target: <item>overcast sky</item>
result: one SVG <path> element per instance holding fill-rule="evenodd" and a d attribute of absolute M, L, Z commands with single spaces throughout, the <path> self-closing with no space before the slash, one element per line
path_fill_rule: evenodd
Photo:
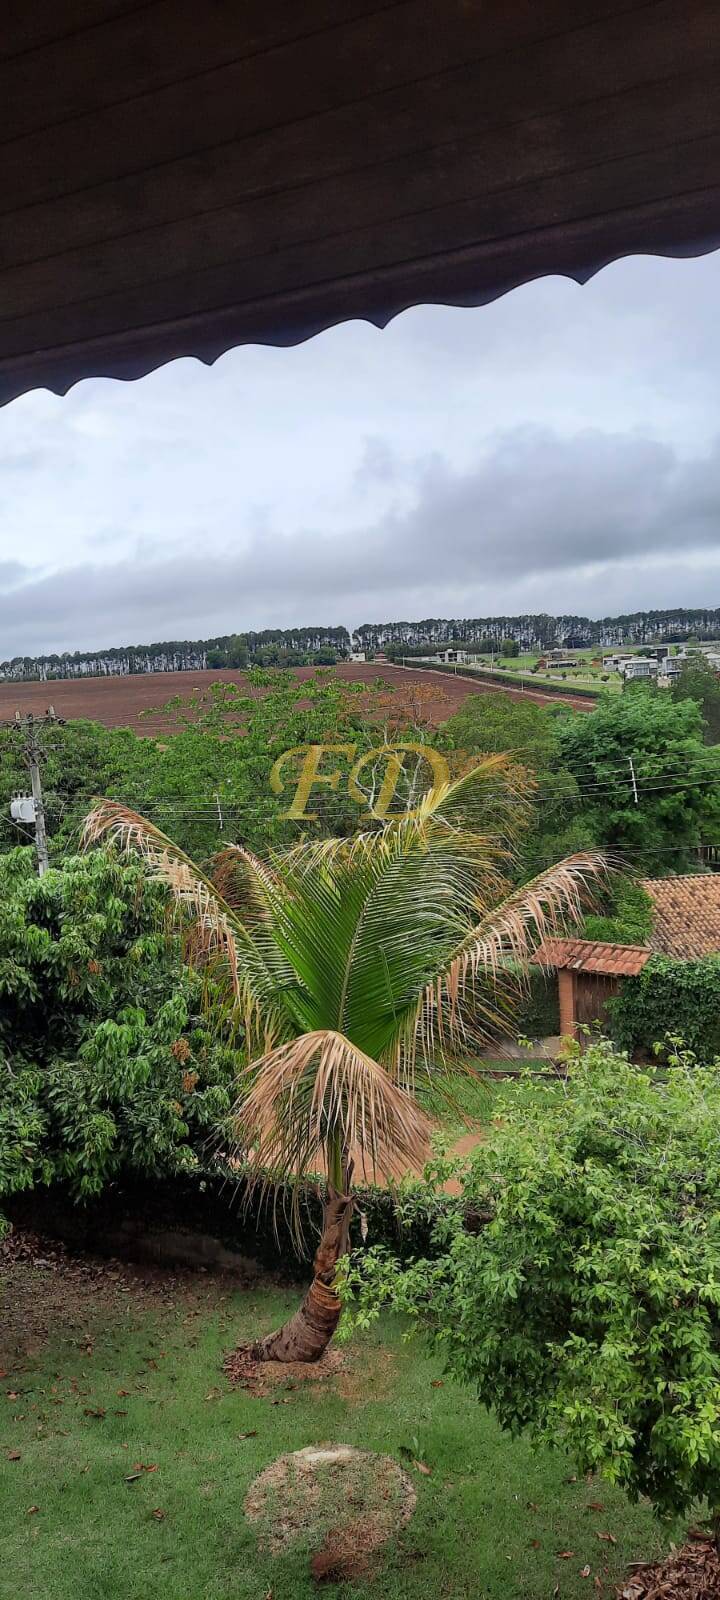
<path fill-rule="evenodd" d="M 363 323 L 344 324 L 294 349 L 246 348 L 227 354 L 211 368 L 179 361 L 139 382 L 87 381 L 62 400 L 40 391 L 0 409 L 0 657 L 310 623 L 347 624 L 403 618 L 565 610 L 595 616 L 654 605 L 720 605 L 720 254 L 689 262 L 637 258 L 612 265 L 584 287 L 560 278 L 541 279 L 479 310 L 421 307 L 406 313 L 381 332 Z"/>

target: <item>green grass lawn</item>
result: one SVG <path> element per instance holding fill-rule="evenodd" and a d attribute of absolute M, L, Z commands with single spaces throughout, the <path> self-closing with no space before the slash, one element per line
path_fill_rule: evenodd
<path fill-rule="evenodd" d="M 64 1302 L 63 1272 L 24 1263 L 15 1265 L 0 1292 L 8 1313 L 0 1355 L 0 1458 L 3 1548 L 0 1594 L 29 1600 L 264 1600 L 301 1600 L 314 1594 L 309 1545 L 275 1557 L 261 1551 L 243 1512 L 243 1499 L 253 1478 L 283 1452 L 322 1442 L 347 1443 L 405 1460 L 405 1450 L 431 1468 L 429 1476 L 409 1467 L 418 1496 L 414 1517 L 372 1572 L 350 1585 L 328 1583 L 326 1593 L 375 1600 L 390 1595 L 414 1600 L 581 1600 L 600 1591 L 610 1596 L 628 1561 L 651 1557 L 667 1543 L 646 1507 L 629 1507 L 622 1496 L 599 1482 L 575 1481 L 569 1462 L 505 1438 L 466 1392 L 443 1378 L 441 1367 L 390 1321 L 345 1349 L 346 1370 L 318 1383 L 276 1387 L 263 1399 L 231 1388 L 221 1372 L 222 1352 L 238 1340 L 268 1329 L 296 1302 L 296 1291 L 263 1286 L 242 1288 L 205 1276 L 183 1280 L 159 1273 L 145 1286 L 131 1273 L 71 1283 L 69 1311 Z"/>

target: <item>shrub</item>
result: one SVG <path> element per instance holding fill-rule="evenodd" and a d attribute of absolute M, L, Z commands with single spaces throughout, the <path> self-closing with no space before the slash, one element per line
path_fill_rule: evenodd
<path fill-rule="evenodd" d="M 682 961 L 656 954 L 639 975 L 625 981 L 619 993 L 609 1004 L 610 1027 L 614 1039 L 620 1047 L 632 1053 L 653 1051 L 656 1042 L 669 1036 L 682 1038 L 686 1045 L 701 1056 L 710 1057 L 720 1052 L 720 956 L 712 955 L 693 961 Z"/>
<path fill-rule="evenodd" d="M 0 1197 L 59 1177 L 80 1197 L 94 1194 L 125 1167 L 149 1174 L 193 1168 L 210 1132 L 220 1125 L 230 1105 L 229 1087 L 236 1073 L 236 1055 L 209 1032 L 201 1016 L 201 980 L 183 966 L 179 941 L 167 938 L 165 892 L 145 878 L 139 863 L 123 863 L 102 854 L 70 859 L 38 879 L 32 851 L 22 848 L 0 857 Z"/>
<path fill-rule="evenodd" d="M 356 1295 L 355 1319 L 367 1323 L 385 1302 L 417 1319 L 455 1377 L 468 1384 L 511 1433 L 526 1429 L 537 1442 L 568 1448 L 582 1472 L 600 1470 L 634 1497 L 645 1494 L 660 1512 L 682 1513 L 700 1498 L 720 1507 L 720 1140 L 720 1063 L 701 1068 L 691 1056 L 674 1056 L 665 1073 L 638 1070 L 602 1042 L 574 1064 L 565 1090 L 542 1088 L 500 1125 L 461 1170 L 462 1194 L 435 1230 L 440 1255 L 406 1265 L 376 1250 L 348 1269 L 347 1285 Z M 477 1219 L 469 1228 L 468 1205 Z"/>
<path fill-rule="evenodd" d="M 610 900 L 604 915 L 591 915 L 586 917 L 583 927 L 583 936 L 588 939 L 623 944 L 646 944 L 653 928 L 653 902 L 641 885 L 625 880 L 621 880 Z"/>

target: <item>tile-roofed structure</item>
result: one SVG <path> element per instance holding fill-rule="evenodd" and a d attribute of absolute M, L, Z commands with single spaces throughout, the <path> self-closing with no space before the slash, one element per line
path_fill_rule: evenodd
<path fill-rule="evenodd" d="M 616 944 L 568 938 L 546 940 L 535 953 L 534 961 L 538 964 L 558 970 L 569 970 L 606 976 L 633 976 L 640 972 L 650 958 L 652 950 L 641 946 L 624 946 Z"/>
<path fill-rule="evenodd" d="M 642 879 L 642 886 L 653 902 L 654 924 L 650 939 L 651 951 L 682 959 L 692 959 L 720 952 L 720 874 L 696 874 L 664 879 Z"/>

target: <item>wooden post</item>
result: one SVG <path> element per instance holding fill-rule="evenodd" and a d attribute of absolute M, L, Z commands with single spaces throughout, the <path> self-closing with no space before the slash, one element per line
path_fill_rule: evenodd
<path fill-rule="evenodd" d="M 577 1023 L 575 1001 L 575 974 L 570 969 L 560 969 L 558 974 L 559 1013 L 560 1017 L 560 1032 L 563 1037 L 567 1036 L 576 1037 L 576 1029 Z"/>

